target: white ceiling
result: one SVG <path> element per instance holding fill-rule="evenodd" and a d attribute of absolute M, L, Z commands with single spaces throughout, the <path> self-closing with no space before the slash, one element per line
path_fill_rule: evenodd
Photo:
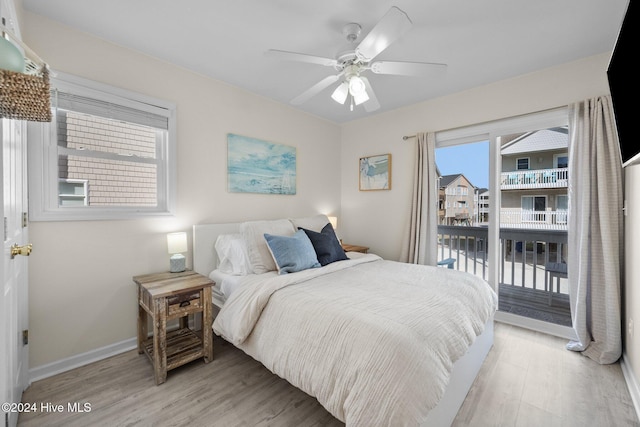
<path fill-rule="evenodd" d="M 341 28 L 347 23 L 356 22 L 362 26 L 362 36 L 366 35 L 393 5 L 405 11 L 414 24 L 411 30 L 379 55 L 376 59 L 400 61 L 439 62 L 449 64 L 443 73 L 420 77 L 367 74 L 381 106 L 376 112 L 366 113 L 361 105 L 353 110 L 333 101 L 330 96 L 336 83 L 297 108 L 337 123 L 344 122 L 597 54 L 612 51 L 628 0 L 400 0 L 393 2 L 377 0 L 89 0 L 22 0 L 25 9 L 110 41 L 145 53 L 286 104 L 319 81 L 336 72 L 332 68 L 312 64 L 286 61 L 266 56 L 267 49 L 277 49 L 333 58 L 346 44 Z"/>

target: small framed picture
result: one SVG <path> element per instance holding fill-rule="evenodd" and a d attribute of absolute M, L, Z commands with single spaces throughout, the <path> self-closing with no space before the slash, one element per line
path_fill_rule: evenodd
<path fill-rule="evenodd" d="M 359 160 L 359 191 L 391 190 L 391 154 L 383 154 L 365 157 L 361 157 Z"/>

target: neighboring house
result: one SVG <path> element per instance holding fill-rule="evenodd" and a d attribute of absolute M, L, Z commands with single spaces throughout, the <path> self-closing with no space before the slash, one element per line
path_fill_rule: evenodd
<path fill-rule="evenodd" d="M 502 161 L 502 169 L 500 185 L 501 193 L 501 202 L 500 223 L 503 228 L 567 229 L 568 209 L 568 127 L 561 127 L 535 131 L 526 133 L 504 144 L 501 149 Z"/>
<path fill-rule="evenodd" d="M 157 172 L 155 164 L 146 164 L 144 160 L 156 158 L 157 133 L 154 128 L 72 111 L 57 109 L 57 131 L 58 145 L 65 150 L 58 158 L 59 174 L 59 206 L 157 206 Z"/>
<path fill-rule="evenodd" d="M 485 188 L 476 188 L 475 191 L 474 203 L 475 207 L 475 221 L 476 225 L 488 225 L 489 217 L 489 189 Z"/>
<path fill-rule="evenodd" d="M 474 221 L 476 207 L 475 198 L 475 188 L 467 178 L 462 174 L 449 175 L 441 176 L 439 184 L 439 224 L 446 225 L 473 225 Z"/>

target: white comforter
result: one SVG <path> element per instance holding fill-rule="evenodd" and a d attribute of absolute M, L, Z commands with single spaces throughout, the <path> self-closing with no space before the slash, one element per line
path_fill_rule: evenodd
<path fill-rule="evenodd" d="M 214 331 L 261 362 L 270 370 L 317 399 L 330 412 L 349 426 L 388 426 L 419 425 L 443 395 L 454 362 L 464 354 L 497 308 L 497 296 L 485 281 L 469 274 L 453 270 L 387 261 L 371 254 L 336 263 L 324 267 L 281 276 L 271 273 L 246 277 L 242 286 L 227 301 L 213 324 Z"/>

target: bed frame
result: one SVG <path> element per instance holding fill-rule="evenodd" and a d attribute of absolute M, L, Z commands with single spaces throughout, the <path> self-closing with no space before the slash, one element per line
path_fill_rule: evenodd
<path fill-rule="evenodd" d="M 493 344 L 494 336 L 493 317 L 486 323 L 484 333 L 478 337 L 469 349 L 467 353 L 455 363 L 451 374 L 450 381 L 440 402 L 429 414 L 425 425 L 432 426 L 450 426 L 455 418 L 483 363 Z M 239 233 L 240 223 L 224 223 L 222 224 L 205 224 L 193 226 L 193 270 L 207 276 L 217 267 L 218 259 L 214 244 L 219 234 Z M 213 304 L 221 308 L 224 302 L 214 296 Z"/>

